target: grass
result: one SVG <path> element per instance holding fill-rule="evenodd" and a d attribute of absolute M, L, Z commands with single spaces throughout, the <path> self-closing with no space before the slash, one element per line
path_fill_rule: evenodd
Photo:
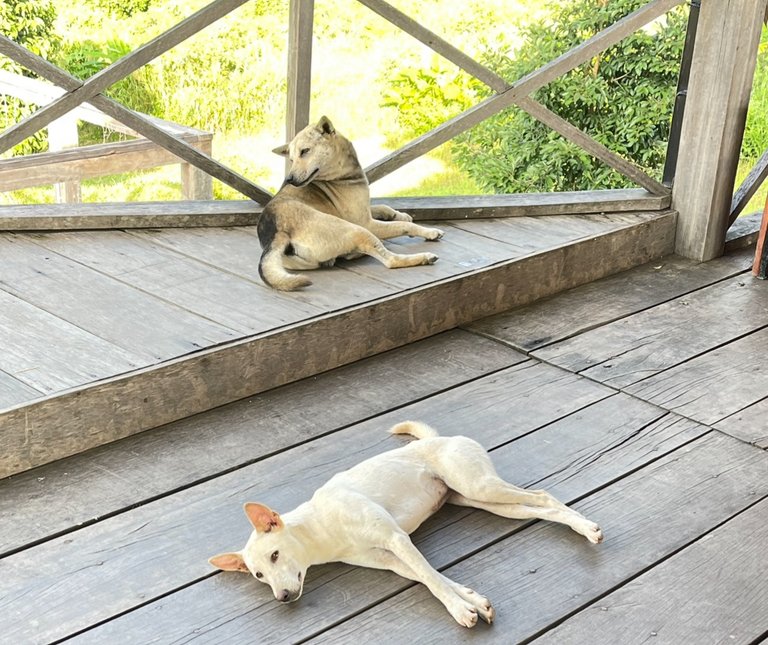
<path fill-rule="evenodd" d="M 743 216 L 757 212 L 762 212 L 766 204 L 766 199 L 768 199 L 768 179 L 761 186 L 745 207 L 741 214 Z M 757 161 L 742 159 L 738 167 L 735 185 L 737 189 Z"/>

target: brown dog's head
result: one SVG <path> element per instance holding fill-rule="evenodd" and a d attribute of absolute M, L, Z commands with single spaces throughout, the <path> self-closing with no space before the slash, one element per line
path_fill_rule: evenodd
<path fill-rule="evenodd" d="M 291 534 L 290 528 L 285 526 L 279 514 L 262 504 L 248 503 L 245 507 L 245 512 L 254 529 L 243 551 L 219 554 L 209 559 L 209 563 L 222 570 L 249 573 L 262 582 L 270 586 L 276 599 L 281 602 L 291 602 L 296 600 L 302 595 L 304 579 L 308 565 L 305 550 L 299 540 Z"/>

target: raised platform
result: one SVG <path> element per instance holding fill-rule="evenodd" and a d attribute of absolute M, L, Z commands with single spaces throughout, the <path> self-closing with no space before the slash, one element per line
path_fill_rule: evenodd
<path fill-rule="evenodd" d="M 5 476 L 380 353 L 630 267 L 671 252 L 676 214 L 664 211 L 440 221 L 447 234 L 438 244 L 401 238 L 388 243 L 393 250 L 414 251 L 428 249 L 441 255 L 437 265 L 393 271 L 368 258 L 313 273 L 314 285 L 301 293 L 282 294 L 262 286 L 257 274 L 258 242 L 253 227 L 10 233 L 0 233 L 0 344 L 8 349 L 0 357 L 0 476 Z"/>
<path fill-rule="evenodd" d="M 768 587 L 768 566 L 762 552 L 768 538 L 768 458 L 764 424 L 768 382 L 761 364 L 768 326 L 767 283 L 749 275 L 752 253 L 749 249 L 702 265 L 672 256 L 375 356 L 0 481 L 0 631 L 12 643 L 332 643 L 468 642 L 499 643 L 658 643 L 760 642 L 768 631 L 764 600 Z M 285 512 L 304 500 L 333 473 L 406 441 L 386 434 L 390 424 L 409 418 L 427 420 L 445 435 L 468 434 L 488 448 L 501 476 L 526 487 L 546 488 L 603 526 L 606 541 L 596 547 L 561 525 L 506 520 L 482 511 L 446 506 L 414 534 L 414 541 L 436 568 L 490 597 L 497 611 L 497 622 L 470 631 L 458 626 L 425 589 L 390 573 L 335 564 L 310 568 L 301 600 L 280 606 L 266 587 L 245 574 L 215 572 L 206 562 L 209 555 L 241 546 L 250 531 L 240 505 L 257 500 Z"/>

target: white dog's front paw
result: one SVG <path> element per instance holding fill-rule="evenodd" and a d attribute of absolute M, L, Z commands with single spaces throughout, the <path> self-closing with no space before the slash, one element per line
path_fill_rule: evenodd
<path fill-rule="evenodd" d="M 584 522 L 578 527 L 577 531 L 588 539 L 588 541 L 594 544 L 602 543 L 604 537 L 601 529 L 598 524 L 585 519 Z"/>
<path fill-rule="evenodd" d="M 480 617 L 490 625 L 495 617 L 495 611 L 492 605 L 488 599 L 470 588 L 460 585 L 456 585 L 455 590 L 459 595 L 475 607 Z"/>
<path fill-rule="evenodd" d="M 478 618 L 478 612 L 475 606 L 465 601 L 458 596 L 456 596 L 456 601 L 451 603 L 447 608 L 450 613 L 457 622 L 464 627 L 471 628 L 477 624 Z"/>
<path fill-rule="evenodd" d="M 394 210 L 393 209 L 394 214 L 393 219 L 397 221 L 412 222 L 413 220 L 412 216 L 406 213 Z"/>
<path fill-rule="evenodd" d="M 444 233 L 441 229 L 433 228 L 427 228 L 426 230 L 425 239 L 431 241 L 439 240 L 443 237 Z"/>

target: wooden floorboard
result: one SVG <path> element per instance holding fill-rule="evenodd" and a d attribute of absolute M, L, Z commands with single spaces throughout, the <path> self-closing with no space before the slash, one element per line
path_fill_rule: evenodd
<path fill-rule="evenodd" d="M 670 256 L 576 288 L 516 309 L 472 323 L 467 329 L 498 339 L 525 352 L 542 348 L 628 316 L 749 270 L 753 254 L 752 249 L 738 251 L 706 263 L 699 263 L 675 256 Z"/>
<path fill-rule="evenodd" d="M 3 633 L 20 640 L 29 637 L 30 617 L 37 617 L 36 631 L 44 640 L 55 639 L 199 580 L 210 574 L 207 555 L 236 546 L 248 533 L 239 501 L 255 497 L 279 510 L 287 510 L 308 497 L 317 486 L 335 472 L 401 442 L 385 434 L 390 421 L 416 417 L 434 421 L 421 405 L 445 410 L 446 405 L 436 398 L 349 428 L 181 492 L 5 558 L 6 574 L 0 582 L 0 597 L 15 588 L 17 594 L 5 604 Z M 461 429 L 490 448 L 504 444 L 494 455 L 500 472 L 510 479 L 529 486 L 547 485 L 563 499 L 574 500 L 701 434 L 695 423 L 682 428 L 665 420 L 666 412 L 642 402 L 604 400 L 579 411 L 578 419 L 567 417 L 509 444 L 509 428 L 484 418 L 482 407 L 473 396 L 461 396 L 459 410 L 472 406 L 476 427 Z M 483 521 L 473 529 L 454 519 L 443 528 L 426 532 L 438 549 L 423 545 L 426 556 L 440 564 L 441 554 L 454 558 L 487 545 L 510 532 L 517 524 L 482 514 Z M 252 587 L 244 594 L 250 603 L 259 600 L 269 618 L 274 618 L 274 600 L 266 588 Z M 87 603 L 72 602 L 75 589 L 89 588 Z M 295 619 L 271 628 L 294 629 L 302 623 Z M 366 584 L 348 591 L 354 599 L 361 595 Z M 34 605 L 47 608 L 39 618 Z M 337 619 L 326 611 L 325 620 Z M 540 445 L 553 446 L 542 453 Z"/>
<path fill-rule="evenodd" d="M 768 398 L 763 398 L 755 403 L 735 412 L 716 423 L 714 427 L 730 435 L 768 450 L 768 424 L 766 420 L 768 416 Z"/>
<path fill-rule="evenodd" d="M 615 591 L 536 642 L 558 644 L 594 643 L 649 642 L 676 645 L 680 643 L 751 643 L 768 632 L 768 614 L 765 610 L 765 599 L 768 592 L 768 562 L 764 556 L 764 548 L 768 540 L 768 500 L 764 500 L 653 569 Z M 678 608 L 673 613 L 667 609 L 671 606 Z"/>
<path fill-rule="evenodd" d="M 0 555 L 149 500 L 334 431 L 345 426 L 456 387 L 527 360 L 523 355 L 481 337 L 455 330 L 292 384 L 138 435 L 0 481 L 0 548 Z M 535 374 L 517 379 L 518 387 L 542 388 L 555 394 L 561 391 L 551 369 L 543 376 Z M 490 386 L 483 380 L 472 386 L 464 385 L 460 393 L 481 391 Z M 584 387 L 581 401 L 592 401 L 599 388 Z M 446 393 L 440 397 L 453 410 L 455 397 Z M 565 374 L 565 382 L 574 382 L 573 377 Z"/>
<path fill-rule="evenodd" d="M 10 375 L 4 371 L 0 371 L 0 402 L 3 407 L 9 407 L 27 401 L 34 399 L 42 395 L 42 392 L 31 387 Z"/>
<path fill-rule="evenodd" d="M 534 356 L 618 388 L 623 388 L 648 378 L 737 338 L 768 325 L 768 283 L 756 279 L 750 275 L 740 275 L 723 281 L 572 338 L 532 352 Z"/>

